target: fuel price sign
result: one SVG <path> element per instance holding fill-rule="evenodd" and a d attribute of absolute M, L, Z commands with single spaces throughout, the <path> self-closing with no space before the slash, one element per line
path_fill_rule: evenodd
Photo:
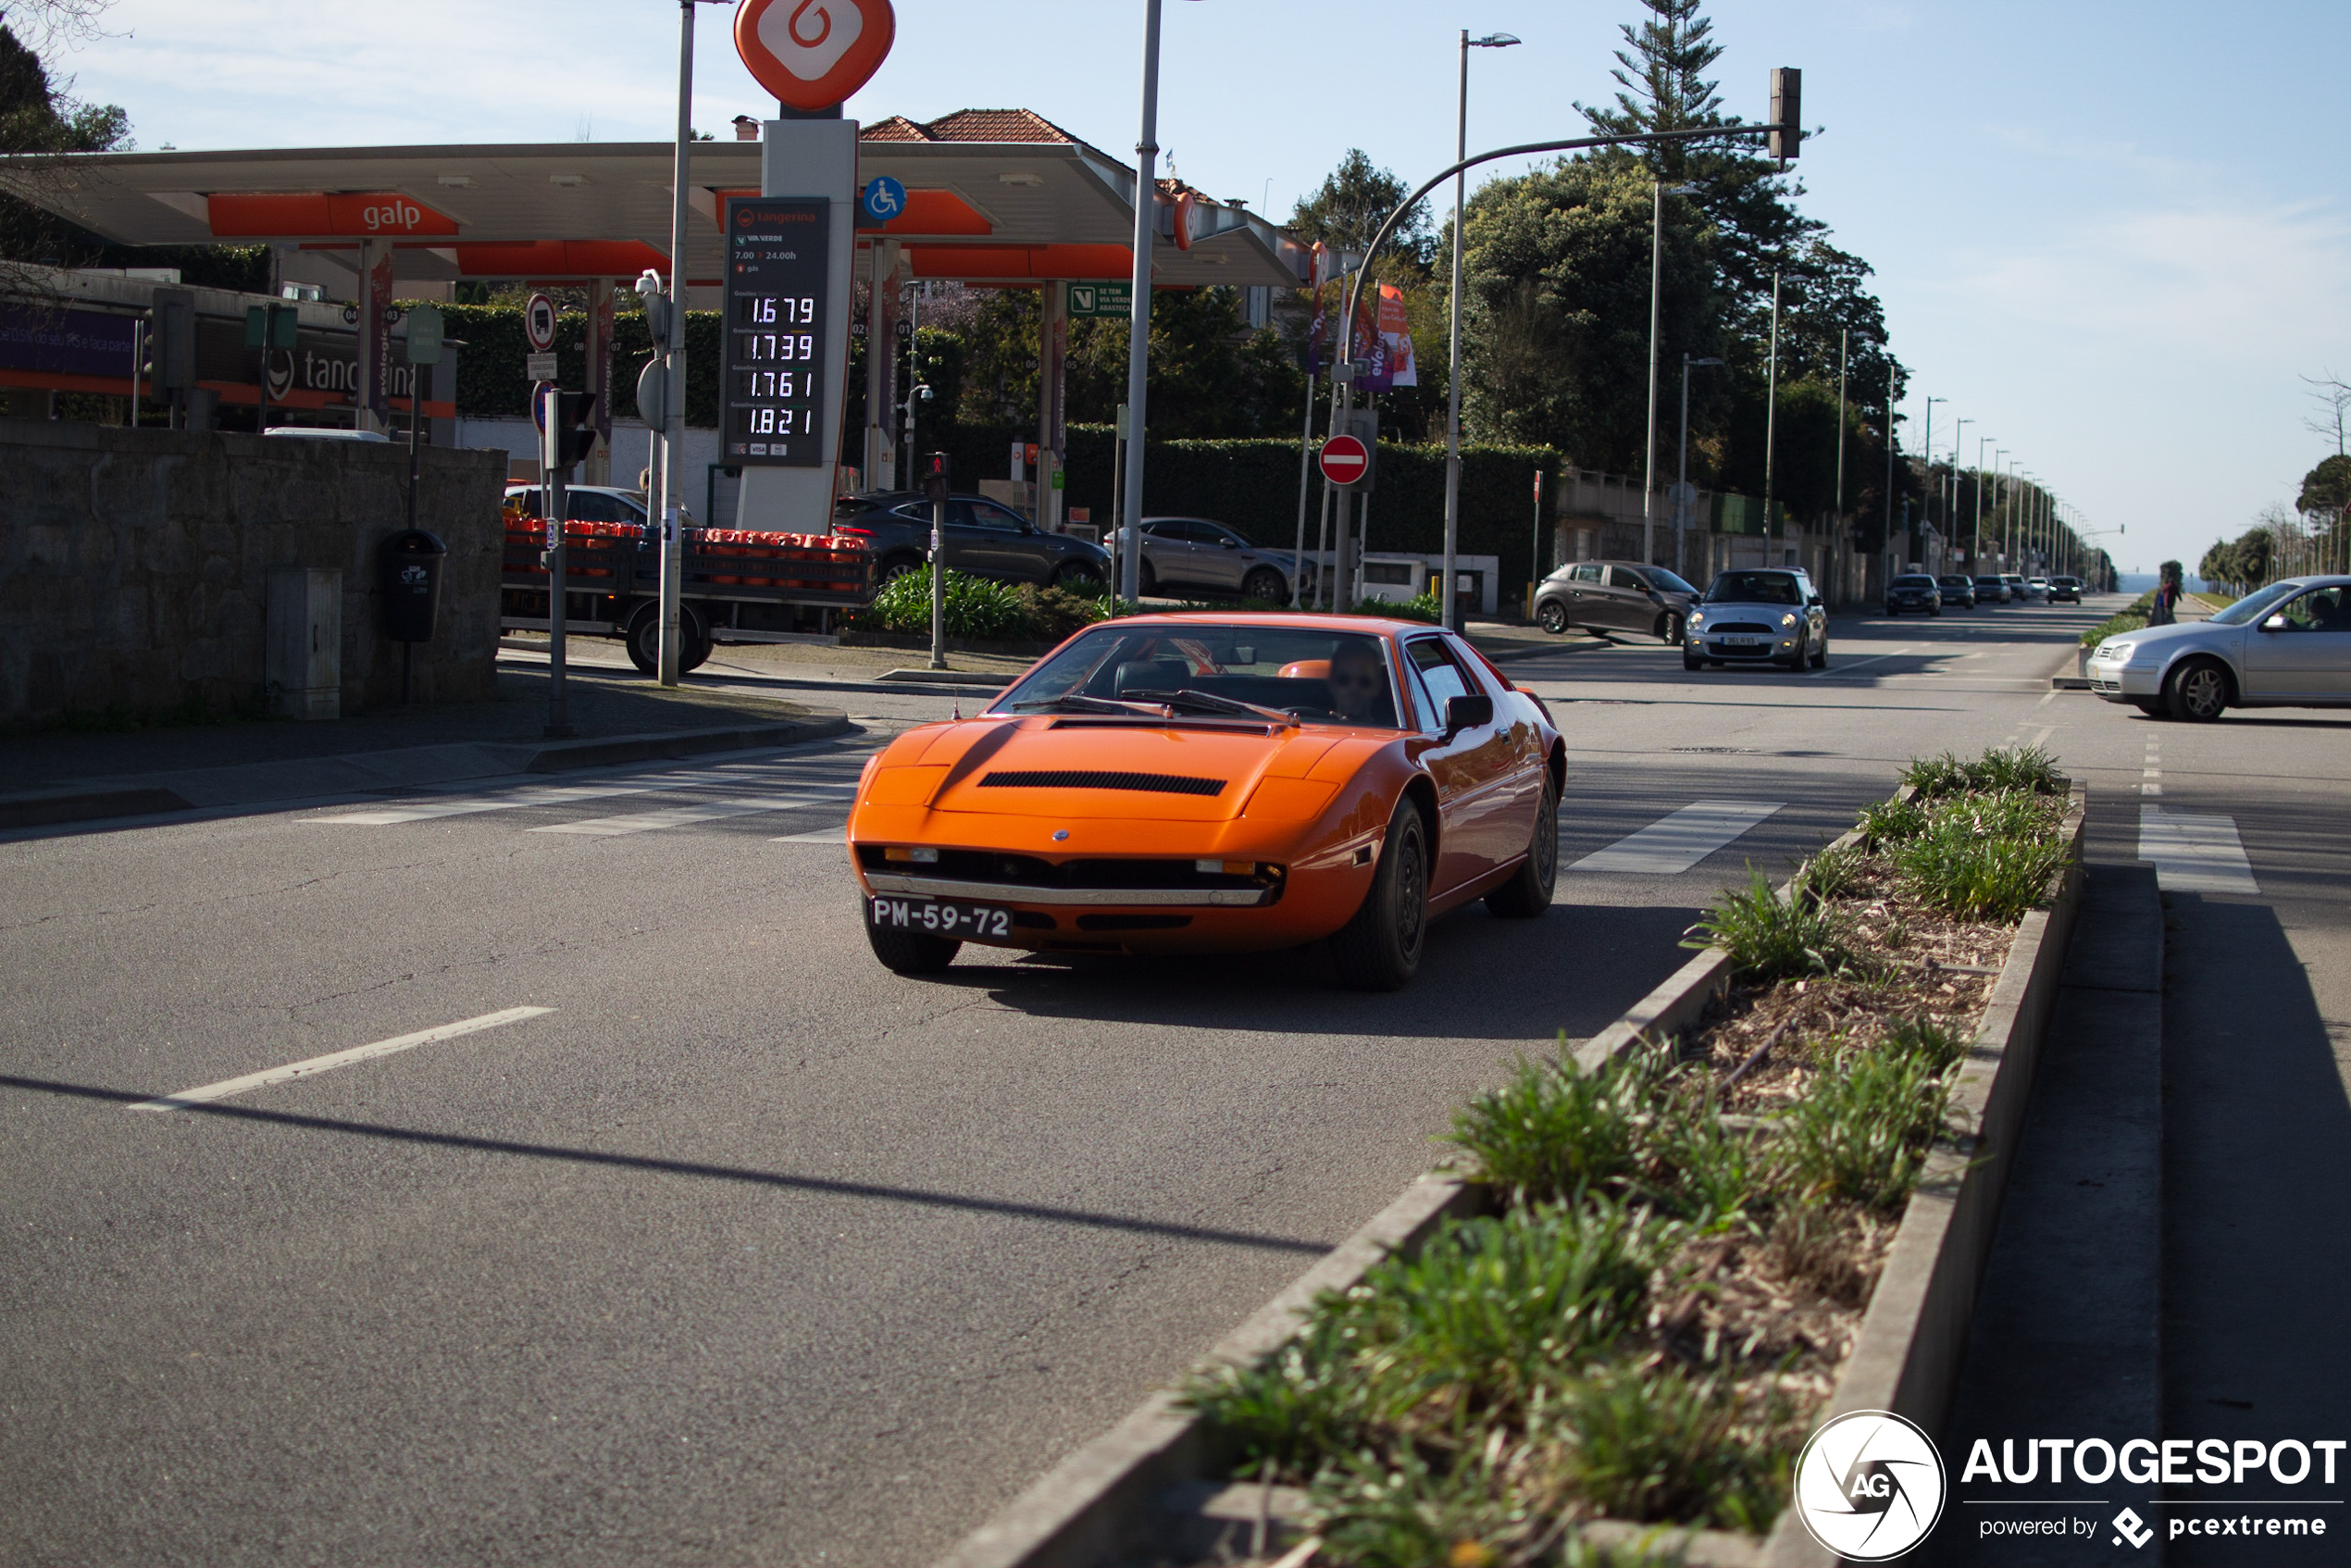
<path fill-rule="evenodd" d="M 728 268 L 726 274 L 723 438 L 729 466 L 818 467 L 825 452 L 824 411 L 831 403 L 831 390 L 824 385 L 830 322 L 826 298 L 830 205 L 822 199 L 746 198 L 728 202 Z"/>

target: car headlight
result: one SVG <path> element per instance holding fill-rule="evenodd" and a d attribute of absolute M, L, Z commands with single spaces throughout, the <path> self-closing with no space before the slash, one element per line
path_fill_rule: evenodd
<path fill-rule="evenodd" d="M 1696 630 L 1703 627 L 1705 617 L 1702 613 L 1693 613 L 1688 616 L 1686 624 L 1689 629 Z"/>
<path fill-rule="evenodd" d="M 1783 615 L 1779 623 L 1785 628 L 1792 628 L 1797 623 L 1797 617 L 1792 613 Z"/>
<path fill-rule="evenodd" d="M 2101 642 L 2094 653 L 2094 658 L 2108 662 L 2126 663 L 2133 652 L 2136 644 L 2125 639 L 2108 639 Z"/>

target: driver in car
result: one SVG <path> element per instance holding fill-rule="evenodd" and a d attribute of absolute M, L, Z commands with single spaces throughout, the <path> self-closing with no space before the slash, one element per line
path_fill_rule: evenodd
<path fill-rule="evenodd" d="M 1342 718 L 1358 722 L 1386 724 L 1392 722 L 1393 709 L 1388 698 L 1387 666 L 1376 644 L 1367 639 L 1352 639 L 1337 643 L 1332 653 L 1327 679 L 1332 698 L 1332 711 Z"/>

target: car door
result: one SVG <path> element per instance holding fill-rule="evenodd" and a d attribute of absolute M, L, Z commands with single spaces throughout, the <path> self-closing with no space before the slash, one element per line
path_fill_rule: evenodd
<path fill-rule="evenodd" d="M 1440 898 L 1486 873 L 1512 852 L 1500 848 L 1510 800 L 1511 748 L 1507 736 L 1493 723 L 1467 728 L 1449 739 L 1443 739 L 1444 713 L 1452 696 L 1482 694 L 1485 690 L 1440 632 L 1411 636 L 1404 644 L 1407 664 L 1424 696 L 1423 724 L 1440 742 L 1423 754 L 1437 790 L 1439 809 L 1438 841 L 1432 896 Z"/>
<path fill-rule="evenodd" d="M 1607 571 L 1606 591 L 1613 626 L 1629 633 L 1645 636 L 1653 630 L 1658 610 L 1649 596 L 1648 584 L 1637 568 L 1611 565 Z"/>
<path fill-rule="evenodd" d="M 1051 579 L 1051 552 L 1022 515 L 989 499 L 974 499 L 966 503 L 978 545 L 988 562 L 987 574 L 1005 580 L 1043 583 Z"/>
<path fill-rule="evenodd" d="M 2258 701 L 2351 701 L 2351 623 L 2346 623 L 2345 591 L 2336 587 L 2310 590 L 2277 605 L 2256 625 L 2243 629 L 2241 665 L 2247 696 Z"/>
<path fill-rule="evenodd" d="M 1569 573 L 1562 595 L 1566 609 L 1566 619 L 1570 625 L 1594 627 L 1605 624 L 1600 618 L 1606 609 L 1600 598 L 1605 569 L 1600 563 L 1584 562 L 1575 565 Z"/>
<path fill-rule="evenodd" d="M 1197 552 L 1200 580 L 1219 591 L 1238 595 L 1243 586 L 1249 556 L 1246 541 L 1216 523 L 1198 519 L 1192 524 L 1195 533 L 1193 547 Z"/>

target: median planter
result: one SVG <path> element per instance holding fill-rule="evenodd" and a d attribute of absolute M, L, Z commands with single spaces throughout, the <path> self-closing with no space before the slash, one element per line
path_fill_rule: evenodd
<path fill-rule="evenodd" d="M 1138 1547 L 1207 1538 L 1237 1556 L 1235 1537 L 1198 1525 L 1257 1516 L 1249 1546 L 1321 1532 L 1292 1563 L 1548 1561 L 1574 1536 L 1606 1548 L 1648 1543 L 1691 1563 L 1826 1562 L 1785 1508 L 1795 1450 L 1818 1423 L 1847 1409 L 1889 1409 L 1938 1431 L 1946 1412 L 2078 896 L 2084 801 L 2033 753 L 1914 765 L 1905 787 L 1777 891 L 1757 881 L 1720 900 L 1698 927 L 1712 943 L 1618 1023 L 1560 1061 L 1530 1064 L 1456 1114 L 1457 1169 L 1434 1175 L 1224 1343 L 1181 1388 L 1161 1395 L 959 1546 L 951 1564 L 1112 1563 Z"/>

